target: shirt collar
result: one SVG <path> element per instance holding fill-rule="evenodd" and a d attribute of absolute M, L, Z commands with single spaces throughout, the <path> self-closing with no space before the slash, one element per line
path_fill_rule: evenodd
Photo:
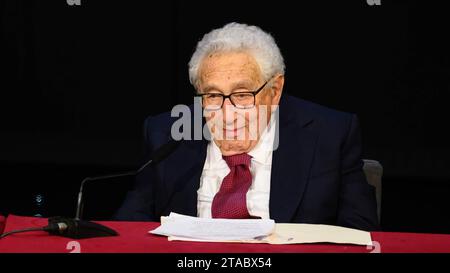
<path fill-rule="evenodd" d="M 252 158 L 252 160 L 262 164 L 271 164 L 272 154 L 273 150 L 273 146 L 276 128 L 276 122 L 273 114 L 272 113 L 270 121 L 267 126 L 262 133 L 259 141 L 255 147 L 248 153 Z"/>

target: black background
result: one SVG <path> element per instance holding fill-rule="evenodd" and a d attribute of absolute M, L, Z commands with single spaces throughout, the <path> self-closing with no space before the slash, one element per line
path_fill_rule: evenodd
<path fill-rule="evenodd" d="M 384 168 L 383 186 L 382 225 L 385 231 L 450 232 L 450 219 L 448 215 L 450 188 L 449 154 L 450 150 L 447 116 L 450 77 L 449 8 L 429 1 L 382 1 L 380 6 L 368 5 L 366 0 L 340 1 L 138 1 L 103 1 L 81 0 L 81 6 L 69 6 L 65 0 L 50 1 L 0 0 L 0 213 L 27 215 L 37 214 L 74 216 L 79 182 L 86 176 L 137 168 L 142 155 L 142 125 L 146 116 L 170 110 L 176 104 L 189 104 L 193 102 L 193 90 L 188 81 L 187 64 L 197 42 L 204 33 L 232 21 L 258 25 L 274 36 L 285 58 L 287 68 L 285 92 L 333 108 L 358 114 L 363 129 L 364 157 L 379 160 Z M 91 195 L 91 206 L 107 215 L 109 201 L 121 198 L 128 185 L 108 181 L 109 189 Z M 44 197 L 40 206 L 35 200 L 38 194 Z"/>

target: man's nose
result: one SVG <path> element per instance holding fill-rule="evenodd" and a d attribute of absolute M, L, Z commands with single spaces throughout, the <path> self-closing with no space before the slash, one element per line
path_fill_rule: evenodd
<path fill-rule="evenodd" d="M 222 109 L 223 113 L 223 120 L 225 124 L 229 124 L 234 122 L 235 118 L 235 114 L 234 107 L 229 98 L 226 98 L 224 101 Z"/>

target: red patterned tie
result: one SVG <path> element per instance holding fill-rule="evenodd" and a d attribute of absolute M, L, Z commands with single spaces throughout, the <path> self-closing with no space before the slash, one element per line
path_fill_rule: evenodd
<path fill-rule="evenodd" d="M 255 218 L 249 215 L 246 202 L 246 194 L 252 182 L 252 176 L 249 168 L 251 159 L 251 156 L 245 153 L 231 156 L 222 156 L 230 168 L 230 172 L 223 180 L 219 191 L 215 196 L 212 203 L 212 218 L 234 218 L 238 219 Z"/>

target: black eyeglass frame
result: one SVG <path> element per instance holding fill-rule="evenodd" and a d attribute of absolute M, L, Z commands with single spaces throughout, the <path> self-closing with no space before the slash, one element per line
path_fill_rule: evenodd
<path fill-rule="evenodd" d="M 196 97 L 202 97 L 203 100 L 203 96 L 214 94 L 214 95 L 218 95 L 222 97 L 222 101 L 221 106 L 215 110 L 222 109 L 224 103 L 227 98 L 229 99 L 233 106 L 239 109 L 249 109 L 255 106 L 256 100 L 256 95 L 263 90 L 270 80 L 270 79 L 267 81 L 260 87 L 256 90 L 255 91 L 239 92 L 232 93 L 228 95 L 225 95 L 221 93 L 213 93 L 195 94 Z M 252 94 L 253 96 L 253 103 L 251 106 L 245 107 L 237 106 L 233 100 L 232 97 L 234 95 L 238 95 L 241 94 Z"/>

